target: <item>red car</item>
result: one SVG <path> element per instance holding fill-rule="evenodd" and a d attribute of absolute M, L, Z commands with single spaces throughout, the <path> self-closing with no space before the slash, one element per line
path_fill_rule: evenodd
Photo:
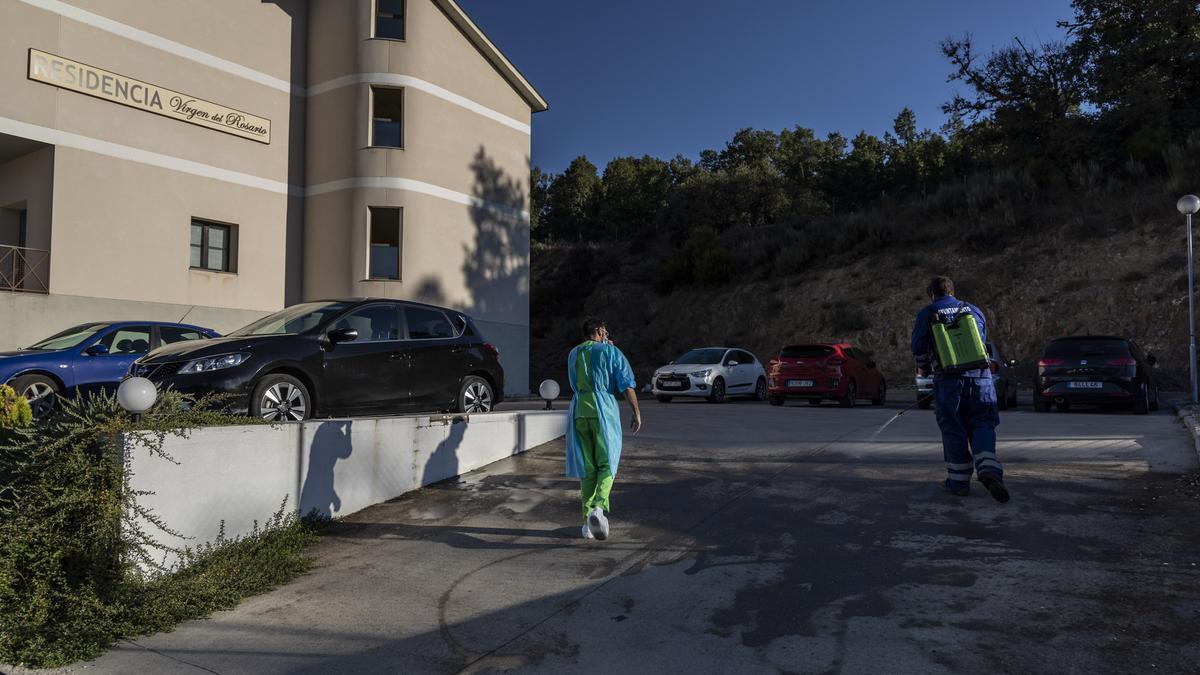
<path fill-rule="evenodd" d="M 865 399 L 878 406 L 886 403 L 886 383 L 875 362 L 865 353 L 847 343 L 796 345 L 784 347 L 777 358 L 770 362 L 768 372 L 768 397 L 771 405 L 780 406 L 789 398 L 807 399 L 811 405 L 819 405 L 822 400 L 835 400 L 843 407 L 852 407 L 858 400 Z"/>

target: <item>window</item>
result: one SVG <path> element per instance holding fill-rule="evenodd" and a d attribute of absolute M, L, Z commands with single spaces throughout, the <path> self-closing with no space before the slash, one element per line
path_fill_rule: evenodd
<path fill-rule="evenodd" d="M 151 328 L 147 326 L 128 326 L 114 331 L 100 340 L 97 344 L 101 344 L 108 348 L 108 354 L 113 355 L 144 354 L 150 350 Z"/>
<path fill-rule="evenodd" d="M 331 329 L 353 329 L 358 331 L 358 337 L 355 342 L 395 341 L 400 339 L 399 318 L 396 305 L 378 304 L 364 307 L 353 312 L 337 320 Z"/>
<path fill-rule="evenodd" d="M 405 311 L 410 339 L 430 339 L 451 338 L 456 336 L 456 332 L 442 311 L 419 307 L 406 307 Z"/>
<path fill-rule="evenodd" d="M 232 226 L 214 223 L 193 219 L 191 225 L 190 252 L 190 268 L 226 272 L 236 272 L 233 255 L 235 230 Z"/>
<path fill-rule="evenodd" d="M 831 355 L 835 352 L 832 347 L 820 345 L 797 345 L 783 348 L 780 354 L 781 358 L 795 358 L 799 359 L 812 358 L 823 358 Z"/>
<path fill-rule="evenodd" d="M 405 0 L 376 0 L 375 7 L 375 14 L 374 37 L 400 40 L 405 40 Z"/>
<path fill-rule="evenodd" d="M 372 136 L 370 142 L 371 146 L 382 147 L 402 148 L 402 128 L 403 90 L 399 89 L 380 87 L 371 87 L 372 111 Z"/>
<path fill-rule="evenodd" d="M 369 207 L 369 269 L 368 280 L 401 280 L 401 242 L 402 238 L 401 209 L 395 208 Z"/>
<path fill-rule="evenodd" d="M 198 331 L 191 329 L 186 329 L 169 326 L 160 326 L 159 330 L 161 339 L 163 344 L 171 344 L 184 341 L 205 339 L 205 336 Z"/>
<path fill-rule="evenodd" d="M 298 334 L 319 326 L 323 322 L 337 315 L 347 308 L 349 304 L 342 302 L 312 302 L 293 306 L 267 316 L 232 332 L 227 336 L 254 336 L 265 335 Z"/>

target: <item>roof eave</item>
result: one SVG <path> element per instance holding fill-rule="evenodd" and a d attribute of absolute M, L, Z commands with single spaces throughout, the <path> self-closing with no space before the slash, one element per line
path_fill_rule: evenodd
<path fill-rule="evenodd" d="M 469 16 L 458 4 L 455 0 L 433 0 L 468 39 L 522 97 L 527 102 L 534 113 L 545 111 L 549 108 L 548 103 Z"/>

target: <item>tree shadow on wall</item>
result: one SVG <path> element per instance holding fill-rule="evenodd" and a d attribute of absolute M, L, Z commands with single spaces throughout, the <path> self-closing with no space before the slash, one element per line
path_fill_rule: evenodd
<path fill-rule="evenodd" d="M 525 212 L 526 198 L 522 178 L 507 175 L 481 145 L 470 166 L 474 175 L 473 200 L 470 212 L 476 232 L 473 246 L 465 245 L 463 270 L 465 282 L 472 295 L 474 306 L 468 310 L 479 319 L 510 323 L 527 322 L 530 286 L 529 269 L 530 232 L 528 218 Z"/>

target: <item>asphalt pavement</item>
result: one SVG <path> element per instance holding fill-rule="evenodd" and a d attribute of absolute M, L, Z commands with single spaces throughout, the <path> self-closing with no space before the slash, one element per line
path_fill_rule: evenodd
<path fill-rule="evenodd" d="M 1197 470 L 1196 450 L 1174 416 L 1080 411 L 1040 414 L 1027 407 L 1002 413 L 999 451 L 1014 499 L 997 505 L 977 483 L 968 498 L 945 497 L 936 488 L 944 472 L 933 413 L 916 409 L 874 435 L 902 406 L 842 408 L 733 402 L 721 405 L 644 403 L 645 429 L 627 442 L 613 495 L 612 536 L 608 542 L 582 541 L 576 481 L 563 477 L 562 440 L 354 515 L 331 528 L 314 550 L 320 566 L 305 577 L 208 620 L 188 622 L 175 631 L 122 643 L 95 662 L 77 666 L 90 672 L 221 673 L 687 672 L 696 673 L 1059 673 L 1200 672 L 1200 494 L 1183 473 Z"/>

